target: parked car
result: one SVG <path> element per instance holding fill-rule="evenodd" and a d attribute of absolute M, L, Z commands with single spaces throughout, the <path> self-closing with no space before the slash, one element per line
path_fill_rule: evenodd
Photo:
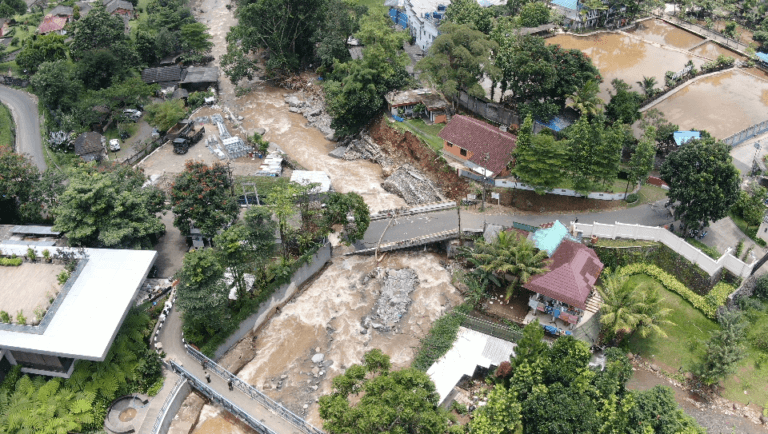
<path fill-rule="evenodd" d="M 138 121 L 142 115 L 142 112 L 138 110 L 134 109 L 125 109 L 123 112 L 124 116 L 130 120 L 134 122 Z"/>
<path fill-rule="evenodd" d="M 109 142 L 109 150 L 115 152 L 120 150 L 121 149 L 120 145 L 120 141 L 117 139 L 111 139 Z"/>

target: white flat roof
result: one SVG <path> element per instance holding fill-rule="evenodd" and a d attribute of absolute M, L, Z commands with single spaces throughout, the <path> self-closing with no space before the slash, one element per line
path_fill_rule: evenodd
<path fill-rule="evenodd" d="M 509 361 L 510 356 L 513 356 L 516 344 L 469 329 L 460 327 L 457 337 L 449 351 L 439 359 L 428 369 L 427 373 L 433 381 L 440 396 L 441 405 L 451 391 L 461 379 L 463 375 L 472 376 L 477 366 L 488 368 L 492 365 L 498 366 L 502 361 Z"/>
<path fill-rule="evenodd" d="M 157 255 L 156 251 L 98 249 L 83 249 L 89 259 L 43 333 L 39 334 L 0 330 L 0 348 L 97 361 L 104 359 L 121 324 L 130 307 L 137 292 L 152 266 Z M 3 253 L 9 255 L 14 253 L 20 256 L 26 256 L 27 246 L 17 246 L 3 245 Z M 60 251 L 78 251 L 70 248 L 30 246 L 42 258 L 42 251 L 48 249 L 53 256 Z M 0 282 L 0 292 L 4 288 Z"/>
<path fill-rule="evenodd" d="M 329 177 L 325 172 L 319 171 L 314 171 L 294 170 L 290 181 L 303 185 L 316 184 L 320 184 L 312 189 L 311 193 L 324 193 L 329 191 L 331 186 L 331 181 Z"/>

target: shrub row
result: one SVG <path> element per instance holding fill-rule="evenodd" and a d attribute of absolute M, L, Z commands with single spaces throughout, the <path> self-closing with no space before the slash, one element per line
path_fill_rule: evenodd
<path fill-rule="evenodd" d="M 19 266 L 23 263 L 23 259 L 19 257 L 15 257 L 17 258 L 0 258 L 0 266 Z"/>
<path fill-rule="evenodd" d="M 710 292 L 706 297 L 700 295 L 691 290 L 674 277 L 657 266 L 645 263 L 636 263 L 625 266 L 617 271 L 622 275 L 646 274 L 654 278 L 662 284 L 666 289 L 676 293 L 688 301 L 694 307 L 710 318 L 715 319 L 717 310 L 725 301 L 727 297 L 734 289 L 731 285 L 723 282 L 718 283 Z"/>
<path fill-rule="evenodd" d="M 412 367 L 425 372 L 441 357 L 446 354 L 453 344 L 456 339 L 458 332 L 463 320 L 462 316 L 452 312 L 444 315 L 434 322 L 429 332 L 420 342 L 419 350 L 412 364 Z"/>

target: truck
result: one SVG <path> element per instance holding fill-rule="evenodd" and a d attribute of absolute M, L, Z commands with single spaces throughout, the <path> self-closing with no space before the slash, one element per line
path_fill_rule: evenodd
<path fill-rule="evenodd" d="M 182 125 L 183 121 L 168 131 L 166 137 L 173 141 L 174 152 L 178 154 L 187 154 L 189 147 L 190 147 L 200 141 L 205 131 L 204 127 L 201 125 L 196 125 L 191 121 L 186 121 L 186 123 Z"/>

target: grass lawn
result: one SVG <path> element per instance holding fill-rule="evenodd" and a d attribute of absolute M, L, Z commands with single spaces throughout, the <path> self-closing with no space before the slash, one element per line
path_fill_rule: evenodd
<path fill-rule="evenodd" d="M 445 124 L 440 124 L 428 125 L 421 119 L 409 119 L 404 122 L 395 122 L 390 125 L 401 131 L 409 131 L 418 137 L 439 154 L 442 154 L 443 144 L 443 140 L 438 135 L 441 130 L 445 127 Z"/>
<path fill-rule="evenodd" d="M 721 393 L 723 397 L 744 404 L 755 403 L 768 409 L 768 339 L 765 334 L 768 329 L 768 301 L 763 301 L 762 311 L 750 310 L 747 314 L 747 320 L 750 324 L 747 330 L 747 341 L 745 345 L 749 355 L 739 363 L 736 374 L 722 382 L 723 389 Z"/>
<path fill-rule="evenodd" d="M 640 247 L 656 245 L 659 243 L 653 241 L 649 241 L 626 239 L 617 239 L 599 238 L 596 245 L 604 247 Z"/>
<path fill-rule="evenodd" d="M 235 195 L 239 196 L 247 192 L 252 194 L 255 186 L 243 185 L 245 183 L 254 183 L 260 198 L 268 195 L 275 186 L 286 185 L 289 183 L 289 179 L 281 177 L 277 178 L 273 177 L 253 176 L 235 176 Z"/>
<path fill-rule="evenodd" d="M 136 4 L 136 9 L 142 11 L 138 14 L 138 18 L 133 20 L 129 21 L 129 27 L 131 30 L 132 35 L 135 40 L 135 30 L 140 23 L 146 22 L 148 18 L 148 14 L 146 10 L 147 5 L 148 5 L 150 0 L 139 0 L 137 6 Z"/>
<path fill-rule="evenodd" d="M 636 202 L 629 206 L 632 207 L 643 204 L 652 203 L 667 198 L 667 190 L 662 189 L 662 188 L 647 184 L 643 184 L 638 192 L 639 200 Z"/>
<path fill-rule="evenodd" d="M 0 74 L 7 74 L 10 69 L 13 76 L 16 77 L 24 76 L 22 69 L 17 65 L 15 61 L 0 63 Z"/>
<path fill-rule="evenodd" d="M 14 136 L 12 130 L 14 126 L 13 120 L 9 109 L 4 105 L 0 103 L 0 145 L 15 145 Z"/>
<path fill-rule="evenodd" d="M 757 230 L 759 226 L 752 226 L 747 229 L 747 223 L 739 216 L 731 212 L 729 216 L 739 229 L 748 237 L 757 243 L 758 245 L 765 246 L 765 242 L 757 236 Z"/>
<path fill-rule="evenodd" d="M 673 310 L 667 318 L 676 325 L 665 325 L 661 327 L 666 334 L 666 338 L 656 336 L 643 339 L 637 335 L 631 337 L 628 343 L 628 350 L 656 363 L 669 373 L 676 373 L 681 368 L 685 371 L 690 371 L 694 363 L 698 362 L 703 355 L 705 350 L 704 343 L 710 338 L 710 332 L 718 329 L 718 324 L 707 317 L 680 296 L 664 288 L 658 281 L 647 275 L 638 275 L 630 277 L 629 282 L 637 285 L 646 284 L 656 286 L 665 301 L 665 306 Z"/>

